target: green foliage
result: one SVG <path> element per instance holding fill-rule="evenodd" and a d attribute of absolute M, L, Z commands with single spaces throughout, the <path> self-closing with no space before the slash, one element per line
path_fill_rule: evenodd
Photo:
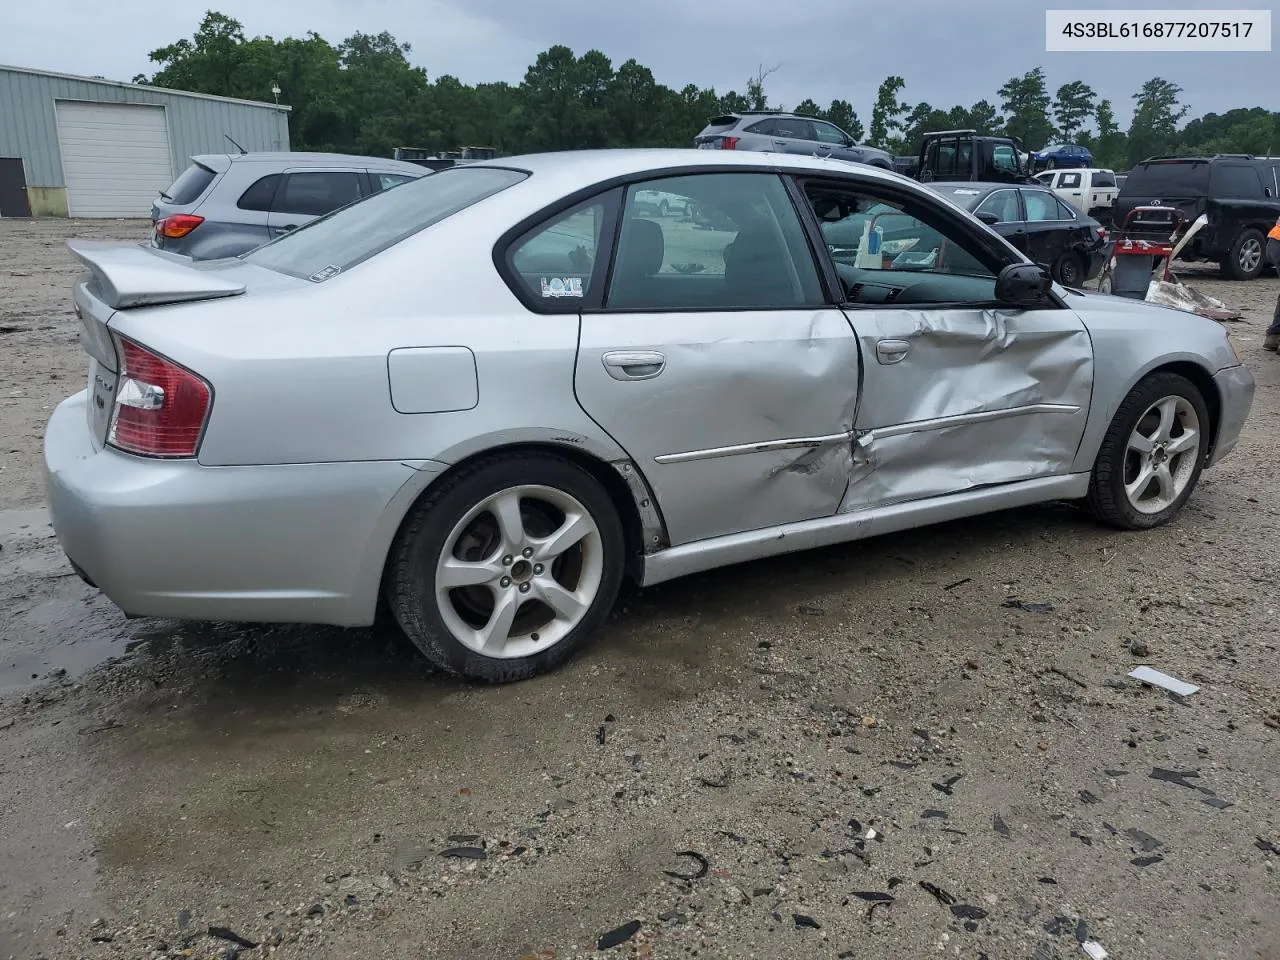
<path fill-rule="evenodd" d="M 224 14 L 208 10 L 192 37 L 150 52 L 157 71 L 134 82 L 245 99 L 270 101 L 278 85 L 280 103 L 291 105 L 290 128 L 293 148 L 389 156 L 398 145 L 450 151 L 468 145 L 495 147 L 502 153 L 618 146 L 688 146 L 710 118 L 718 113 L 770 107 L 765 80 L 779 68 L 760 66 L 741 94 L 687 85 L 677 90 L 658 83 L 649 69 L 632 59 L 616 67 L 597 49 L 578 56 L 565 45 L 541 52 L 519 85 L 485 82 L 472 87 L 447 74 L 433 80 L 411 61 L 411 48 L 388 33 L 357 33 L 335 45 L 311 31 L 299 38 L 246 37 L 241 23 Z M 880 86 L 871 115 L 869 142 L 900 154 L 917 152 L 921 134 L 932 129 L 972 128 L 983 134 L 1008 134 L 1021 138 L 1026 148 L 1037 149 L 1056 137 L 1090 146 L 1099 165 L 1121 170 L 1149 156 L 1164 153 L 1280 153 L 1280 113 L 1257 107 L 1210 114 L 1178 127 L 1187 113 L 1178 85 L 1155 77 L 1133 96 L 1136 110 L 1128 134 L 1119 129 L 1112 106 L 1082 81 L 1070 81 L 1049 97 L 1042 68 L 1009 80 L 998 92 L 1007 119 L 987 100 L 946 110 L 901 100 L 905 79 L 890 75 Z M 795 111 L 832 122 L 861 142 L 864 126 L 849 101 L 834 99 L 825 109 L 805 98 Z"/>
<path fill-rule="evenodd" d="M 1036 149 L 1045 144 L 1054 136 L 1055 129 L 1049 118 L 1049 108 L 1051 100 L 1046 88 L 1043 68 L 1038 67 L 1019 77 L 1011 78 L 998 90 L 1004 110 L 1010 115 L 1004 126 L 1004 134 L 1021 139 L 1025 147 Z"/>
<path fill-rule="evenodd" d="M 1067 142 L 1074 142 L 1078 134 L 1082 131 L 1088 120 L 1095 113 L 1096 93 L 1082 81 L 1077 80 L 1063 85 L 1058 89 L 1054 103 L 1054 116 L 1057 122 L 1057 130 L 1062 139 Z"/>
<path fill-rule="evenodd" d="M 883 81 L 878 90 L 876 103 L 873 107 L 869 139 L 871 144 L 895 152 L 902 152 L 902 138 L 896 134 L 902 129 L 902 117 L 910 111 L 910 106 L 899 99 L 899 94 L 905 86 L 904 78 L 896 76 L 890 76 Z"/>

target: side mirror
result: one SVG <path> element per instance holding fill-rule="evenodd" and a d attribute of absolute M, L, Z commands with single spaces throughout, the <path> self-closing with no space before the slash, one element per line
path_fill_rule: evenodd
<path fill-rule="evenodd" d="M 999 223 L 999 217 L 995 214 L 988 211 L 984 211 L 976 214 L 977 218 L 982 222 L 990 226 L 993 226 Z"/>
<path fill-rule="evenodd" d="M 1007 266 L 1001 270 L 995 285 L 995 299 L 1002 305 L 1027 307 L 1037 305 L 1043 302 L 1052 287 L 1052 280 L 1049 274 L 1044 268 L 1034 264 L 1016 263 Z"/>

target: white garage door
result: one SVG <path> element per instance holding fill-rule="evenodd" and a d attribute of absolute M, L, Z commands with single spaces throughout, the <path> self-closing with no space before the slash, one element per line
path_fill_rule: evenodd
<path fill-rule="evenodd" d="M 157 192 L 172 183 L 173 175 L 165 111 L 163 107 L 148 105 L 59 101 L 56 105 L 58 136 L 67 191 L 69 215 L 73 217 L 147 217 Z"/>

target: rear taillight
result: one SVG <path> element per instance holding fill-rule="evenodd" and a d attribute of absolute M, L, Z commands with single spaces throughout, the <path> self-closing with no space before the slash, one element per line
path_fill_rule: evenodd
<path fill-rule="evenodd" d="M 194 457 L 211 404 L 212 392 L 208 383 L 192 372 L 147 350 L 131 340 L 115 335 L 120 371 L 107 441 L 113 446 L 130 453 L 155 457 Z"/>
<path fill-rule="evenodd" d="M 204 218 L 189 214 L 174 214 L 155 222 L 155 229 L 158 234 L 169 239 L 178 239 L 186 236 L 202 223 Z"/>
<path fill-rule="evenodd" d="M 719 149 L 731 150 L 736 149 L 736 146 L 740 139 L 736 137 L 721 137 L 719 143 Z"/>

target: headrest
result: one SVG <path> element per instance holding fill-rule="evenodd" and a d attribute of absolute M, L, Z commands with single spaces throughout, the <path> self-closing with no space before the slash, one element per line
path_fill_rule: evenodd
<path fill-rule="evenodd" d="M 660 271 L 665 254 L 665 244 L 664 235 L 660 224 L 652 220 L 637 218 L 628 222 L 624 235 L 619 258 L 627 275 L 653 276 Z"/>

